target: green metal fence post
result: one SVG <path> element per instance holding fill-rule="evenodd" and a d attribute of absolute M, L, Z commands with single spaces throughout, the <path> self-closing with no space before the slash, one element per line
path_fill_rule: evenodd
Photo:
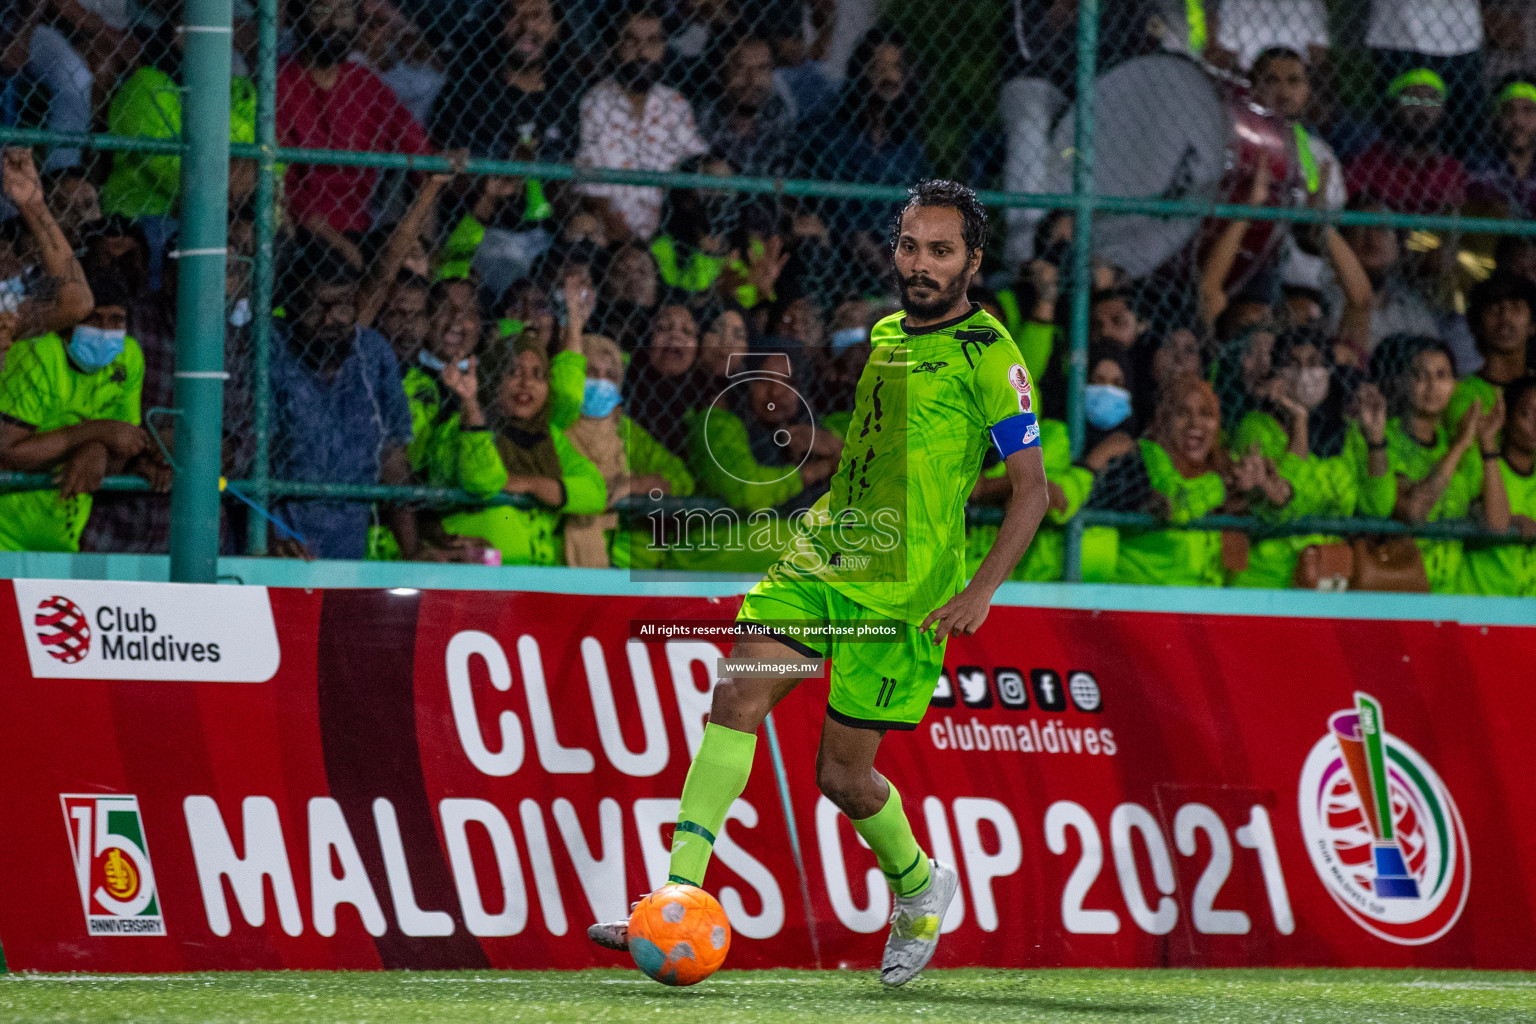
<path fill-rule="evenodd" d="M 1094 105 L 1097 45 L 1098 0 L 1080 0 L 1078 25 L 1073 178 L 1074 218 L 1070 354 L 1068 378 L 1068 421 L 1071 452 L 1074 461 L 1083 454 L 1085 431 L 1084 389 L 1086 385 L 1090 297 L 1092 286 L 1091 240 L 1094 205 Z M 1081 557 L 1084 526 L 1080 517 L 1075 517 L 1067 524 L 1064 555 L 1064 578 L 1072 583 L 1082 581 Z"/>
<path fill-rule="evenodd" d="M 170 573 L 172 581 L 212 583 L 217 577 L 224 373 L 224 303 L 227 231 L 232 0 L 186 0 L 183 27 L 183 155 L 181 160 L 175 384 L 177 470 L 173 486 Z"/>
<path fill-rule="evenodd" d="M 270 446 L 270 352 L 273 285 L 275 218 L 275 166 L 276 152 L 275 107 L 277 46 L 277 0 L 258 0 L 258 43 L 256 75 L 256 140 L 259 150 L 255 197 L 255 247 L 251 281 L 253 318 L 251 325 L 251 380 L 253 408 L 254 455 L 248 475 L 248 497 L 265 507 L 269 502 Z M 253 557 L 267 554 L 267 523 L 260 515 L 249 514 L 245 551 Z"/>

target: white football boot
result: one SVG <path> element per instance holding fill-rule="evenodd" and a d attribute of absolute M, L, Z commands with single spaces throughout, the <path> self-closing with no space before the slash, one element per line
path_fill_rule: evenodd
<path fill-rule="evenodd" d="M 881 965 L 880 982 L 893 987 L 903 985 L 919 974 L 934 955 L 939 941 L 942 921 L 958 887 L 958 874 L 954 869 L 936 860 L 930 859 L 931 880 L 927 888 L 913 897 L 896 897 L 891 917 L 892 926 Z"/>

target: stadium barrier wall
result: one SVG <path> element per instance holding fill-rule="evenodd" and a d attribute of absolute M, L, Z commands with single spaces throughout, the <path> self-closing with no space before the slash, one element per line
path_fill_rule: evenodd
<path fill-rule="evenodd" d="M 624 962 L 586 943 L 584 925 L 625 913 L 629 899 L 665 879 L 667 837 L 691 752 L 698 746 L 721 641 L 630 639 L 633 621 L 731 620 L 737 598 L 516 591 L 198 587 L 112 581 L 19 579 L 0 583 L 0 771 L 0 871 L 26 882 L 0 903 L 0 937 L 11 969 L 130 971 L 280 968 L 569 968 Z M 1430 619 L 1323 619 L 1000 605 L 977 637 L 952 642 L 934 706 L 918 731 L 888 736 L 879 765 L 900 787 L 921 842 L 960 868 L 963 884 L 936 962 L 944 966 L 1255 966 L 1264 965 L 1536 968 L 1528 933 L 1536 890 L 1536 814 L 1531 791 L 1536 629 Z M 811 782 L 826 683 L 809 682 L 777 709 L 750 783 L 721 836 L 708 882 L 734 920 L 734 967 L 875 965 L 884 940 L 889 898 L 873 858 Z"/>

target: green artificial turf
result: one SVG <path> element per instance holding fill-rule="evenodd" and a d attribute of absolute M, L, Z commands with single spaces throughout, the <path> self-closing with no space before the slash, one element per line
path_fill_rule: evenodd
<path fill-rule="evenodd" d="M 901 990 L 883 990 L 872 974 L 859 972 L 727 971 L 692 989 L 667 989 L 625 970 L 581 972 L 367 973 L 294 972 L 175 975 L 0 975 L 0 1020 L 12 1024 L 45 1022 L 214 1022 L 361 1024 L 634 1021 L 700 1024 L 878 1022 L 1079 1022 L 1233 1022 L 1237 1024 L 1365 1024 L 1404 1022 L 1529 1024 L 1536 1019 L 1536 975 L 1488 972 L 1253 970 L 1232 971 L 1008 970 L 933 971 Z"/>

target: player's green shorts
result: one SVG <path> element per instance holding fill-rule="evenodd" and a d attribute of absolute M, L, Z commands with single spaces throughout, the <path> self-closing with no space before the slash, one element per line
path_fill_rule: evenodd
<path fill-rule="evenodd" d="M 835 635 L 797 640 L 780 632 L 777 639 L 806 656 L 831 660 L 828 716 L 839 723 L 858 728 L 914 730 L 924 717 L 943 665 L 946 642 L 936 645 L 914 625 L 882 616 L 849 599 L 826 582 L 787 571 L 781 562 L 748 592 L 737 618 L 737 622 L 830 624 L 855 628 L 860 624 L 895 628 L 895 637 L 888 642 L 841 638 Z"/>

